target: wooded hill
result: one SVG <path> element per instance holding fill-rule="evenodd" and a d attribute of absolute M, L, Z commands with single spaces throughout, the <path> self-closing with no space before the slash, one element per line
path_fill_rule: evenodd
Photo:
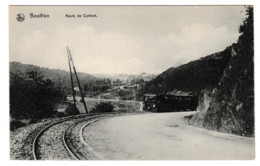
<path fill-rule="evenodd" d="M 141 99 L 144 93 L 165 93 L 170 92 L 174 90 L 177 90 L 186 92 L 190 92 L 194 94 L 198 94 L 202 89 L 211 89 L 217 85 L 221 78 L 223 74 L 225 68 L 229 62 L 231 55 L 231 47 L 227 47 L 224 51 L 219 52 L 202 58 L 180 66 L 175 68 L 174 67 L 170 68 L 161 74 L 141 88 L 138 94 L 138 98 Z"/>
<path fill-rule="evenodd" d="M 14 74 L 24 78 L 27 78 L 28 76 L 28 72 L 36 72 L 38 76 L 42 77 L 42 79 L 47 79 L 51 80 L 54 84 L 56 86 L 58 86 L 62 88 L 65 92 L 66 93 L 71 93 L 71 88 L 70 75 L 68 71 L 57 69 L 51 69 L 43 67 L 41 67 L 29 64 L 23 64 L 19 62 L 10 62 L 9 65 L 10 70 L 10 74 Z M 80 81 L 81 86 L 84 87 L 84 85 L 88 83 L 93 80 L 95 80 L 97 79 L 93 76 L 89 74 L 78 72 L 78 76 Z M 74 85 L 77 86 L 76 80 L 74 77 Z"/>

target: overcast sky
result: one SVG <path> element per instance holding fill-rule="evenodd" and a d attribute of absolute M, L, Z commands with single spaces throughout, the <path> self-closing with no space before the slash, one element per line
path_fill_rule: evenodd
<path fill-rule="evenodd" d="M 245 16 L 245 11 L 244 6 L 115 6 L 86 6 L 60 7 L 56 6 L 52 7 L 32 7 L 13 7 L 9 8 L 10 61 L 18 61 L 27 64 L 32 64 L 44 67 L 68 70 L 68 66 L 66 50 L 66 45 L 70 48 L 77 70 L 81 72 L 92 73 L 115 74 L 123 73 L 128 74 L 136 74 L 143 72 L 158 74 L 164 71 L 170 67 L 176 67 L 180 65 L 207 55 L 224 50 L 228 46 L 237 41 L 239 35 L 238 28 Z M 30 18 L 30 13 L 37 14 L 49 14 L 50 18 Z M 26 16 L 24 22 L 17 22 L 16 17 L 17 13 L 22 13 Z M 65 14 L 81 14 L 82 18 L 66 18 Z M 94 14 L 98 17 L 88 18 L 84 18 L 82 14 Z"/>

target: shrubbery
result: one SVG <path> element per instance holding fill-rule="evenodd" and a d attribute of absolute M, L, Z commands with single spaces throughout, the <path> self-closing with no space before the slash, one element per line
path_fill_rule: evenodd
<path fill-rule="evenodd" d="M 106 113 L 113 112 L 114 110 L 114 105 L 113 105 L 109 102 L 102 102 L 97 104 L 96 104 L 94 108 L 89 112 L 94 113 Z"/>
<path fill-rule="evenodd" d="M 80 114 L 80 113 L 78 109 L 74 104 L 70 104 L 66 109 L 65 111 L 66 115 L 75 115 Z"/>

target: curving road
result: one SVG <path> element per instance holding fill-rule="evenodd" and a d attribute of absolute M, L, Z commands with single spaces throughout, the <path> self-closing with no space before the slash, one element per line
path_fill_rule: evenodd
<path fill-rule="evenodd" d="M 182 113 L 171 113 L 131 115 L 129 116 L 113 117 L 96 122 L 84 129 L 83 134 L 84 138 L 97 154 L 105 159 L 118 160 L 122 159 L 125 160 L 175 160 L 212 159 L 254 159 L 255 145 L 255 139 L 220 133 L 194 127 L 188 126 L 182 117 L 195 113 L 193 112 L 184 112 Z"/>

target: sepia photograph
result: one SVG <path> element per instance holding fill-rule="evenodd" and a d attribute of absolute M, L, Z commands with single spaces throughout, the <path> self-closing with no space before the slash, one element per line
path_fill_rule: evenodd
<path fill-rule="evenodd" d="M 200 5 L 108 6 L 29 6 L 9 5 L 9 118 L 10 160 L 150 160 L 255 160 L 255 106 L 254 61 L 254 5 Z"/>

